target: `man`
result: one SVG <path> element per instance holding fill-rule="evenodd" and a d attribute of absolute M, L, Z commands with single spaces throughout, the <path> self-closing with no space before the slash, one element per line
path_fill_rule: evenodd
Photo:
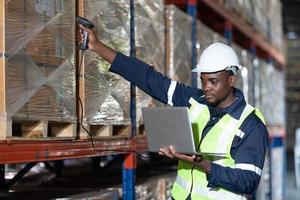
<path fill-rule="evenodd" d="M 247 195 L 251 195 L 257 189 L 262 172 L 268 139 L 268 133 L 263 121 L 263 117 L 259 111 L 246 103 L 242 92 L 234 87 L 237 70 L 241 69 L 236 55 L 231 47 L 221 43 L 212 44 L 202 52 L 199 64 L 194 71 L 201 73 L 202 89 L 193 88 L 171 80 L 157 72 L 153 68 L 139 60 L 117 53 L 97 40 L 94 31 L 79 26 L 89 33 L 89 49 L 99 54 L 102 58 L 111 63 L 110 71 L 120 75 L 156 99 L 171 106 L 185 106 L 189 108 L 192 123 L 196 124 L 197 130 L 194 134 L 196 146 L 199 152 L 222 153 L 227 155 L 223 157 L 203 156 L 190 156 L 177 153 L 173 146 L 166 148 L 161 148 L 159 154 L 172 158 L 178 159 L 178 173 L 171 194 L 173 199 L 224 199 L 228 200 L 245 199 Z M 83 35 L 79 40 L 83 41 Z"/>

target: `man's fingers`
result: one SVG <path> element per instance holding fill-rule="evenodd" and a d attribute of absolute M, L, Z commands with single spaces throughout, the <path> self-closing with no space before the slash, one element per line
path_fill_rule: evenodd
<path fill-rule="evenodd" d="M 200 162 L 202 160 L 202 156 L 194 156 L 193 159 L 194 162 Z"/>
<path fill-rule="evenodd" d="M 174 158 L 174 156 L 170 153 L 169 149 L 165 148 L 160 148 L 159 154 L 162 155 L 164 155 L 170 158 Z"/>
<path fill-rule="evenodd" d="M 92 31 L 92 30 L 87 28 L 80 24 L 79 23 L 79 27 L 83 30 L 89 33 L 93 32 Z"/>
<path fill-rule="evenodd" d="M 77 41 L 80 41 L 81 44 L 84 40 L 83 29 L 79 28 L 78 29 L 77 28 L 78 32 L 76 36 L 77 37 Z"/>
<path fill-rule="evenodd" d="M 175 157 L 176 157 L 176 151 L 174 146 L 172 145 L 169 146 L 169 151 L 172 156 Z"/>

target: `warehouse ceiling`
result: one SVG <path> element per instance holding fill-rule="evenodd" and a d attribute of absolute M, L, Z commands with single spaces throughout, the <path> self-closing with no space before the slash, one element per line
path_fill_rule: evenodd
<path fill-rule="evenodd" d="M 285 34 L 288 39 L 300 39 L 300 0 L 282 0 L 282 4 L 283 24 L 283 29 Z"/>

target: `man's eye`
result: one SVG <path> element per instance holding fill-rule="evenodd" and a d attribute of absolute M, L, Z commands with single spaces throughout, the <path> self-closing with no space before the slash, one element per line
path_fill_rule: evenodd
<path fill-rule="evenodd" d="M 211 79 L 211 84 L 217 84 L 218 82 L 218 80 L 213 79 L 212 81 Z"/>

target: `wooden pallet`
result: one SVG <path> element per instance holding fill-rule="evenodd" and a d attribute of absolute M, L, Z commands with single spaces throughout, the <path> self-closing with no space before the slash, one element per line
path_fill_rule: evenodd
<path fill-rule="evenodd" d="M 81 126 L 80 128 L 80 132 L 79 136 L 81 139 L 85 139 L 89 137 L 90 137 L 86 131 L 87 130 L 92 137 L 97 138 L 103 138 L 108 137 L 112 138 L 125 137 L 130 137 L 131 135 L 131 126 L 129 125 L 87 125 L 89 126 L 84 126 L 86 130 L 84 130 Z M 144 129 L 144 125 L 140 125 L 142 126 L 137 127 L 137 134 L 138 136 L 143 135 L 145 135 Z"/>
<path fill-rule="evenodd" d="M 62 122 L 40 121 L 17 121 L 5 120 L 7 121 L 2 120 L 0 123 L 0 140 L 9 139 L 23 139 L 27 140 L 44 139 L 72 139 L 76 137 L 76 123 Z"/>

